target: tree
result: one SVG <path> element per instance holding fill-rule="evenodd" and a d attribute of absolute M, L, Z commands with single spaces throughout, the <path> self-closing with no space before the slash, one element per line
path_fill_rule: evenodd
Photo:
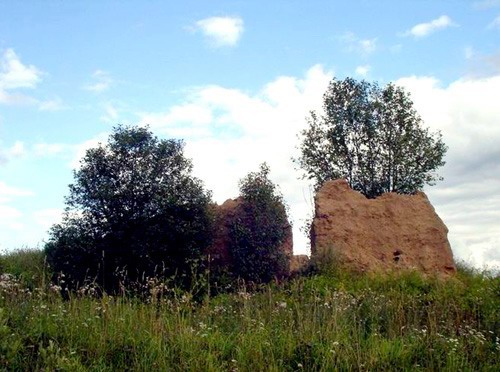
<path fill-rule="evenodd" d="M 315 181 L 317 188 L 330 179 L 345 178 L 353 189 L 360 191 L 369 198 L 374 198 L 385 192 L 394 192 L 410 194 L 422 189 L 425 184 L 432 185 L 442 178 L 436 173 L 436 169 L 445 164 L 443 158 L 447 150 L 440 133 L 429 133 L 428 129 L 422 127 L 422 120 L 413 107 L 409 94 L 392 83 L 381 89 L 377 84 L 364 81 L 359 82 L 351 78 L 343 80 L 332 80 L 323 98 L 324 115 L 320 116 L 315 112 L 311 112 L 308 122 L 309 127 L 302 132 L 301 155 L 295 162 L 307 173 L 304 177 Z"/>
<path fill-rule="evenodd" d="M 199 258 L 210 241 L 211 231 L 211 220 L 208 210 L 211 199 L 210 193 L 204 190 L 202 182 L 191 175 L 192 167 L 191 161 L 184 156 L 182 140 L 159 140 L 146 128 L 127 126 L 117 126 L 109 138 L 108 143 L 88 150 L 80 163 L 80 168 L 74 172 L 74 183 L 69 186 L 69 195 L 66 199 L 67 208 L 62 223 L 53 227 L 46 250 L 49 262 L 56 272 L 62 271 L 74 281 L 81 284 L 85 278 L 95 278 L 108 289 L 115 289 L 118 283 L 117 273 L 121 272 L 130 281 L 157 274 L 185 276 L 189 273 L 190 262 Z"/>
<path fill-rule="evenodd" d="M 242 199 L 242 213 L 229 224 L 229 249 L 232 256 L 235 274 L 242 278 L 256 282 L 268 282 L 276 277 L 281 277 L 287 274 L 289 270 L 289 257 L 282 248 L 291 230 L 287 217 L 286 209 L 283 199 L 276 186 L 269 178 L 270 168 L 263 162 L 258 172 L 250 173 L 240 181 L 240 195 Z"/>

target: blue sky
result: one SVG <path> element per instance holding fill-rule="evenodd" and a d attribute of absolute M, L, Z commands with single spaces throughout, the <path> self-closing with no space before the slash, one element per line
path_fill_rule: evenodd
<path fill-rule="evenodd" d="M 428 128 L 441 131 L 450 148 L 442 171 L 445 181 L 425 191 L 451 232 L 449 236 L 455 256 L 477 265 L 500 265 L 500 116 L 500 0 L 473 1 L 291 1 L 128 1 L 0 1 L 0 250 L 26 246 L 42 246 L 48 228 L 59 219 L 73 171 L 86 149 L 104 141 L 116 123 L 148 124 L 157 136 L 186 139 L 186 153 L 193 158 L 196 175 L 203 179 L 218 203 L 237 195 L 237 180 L 266 160 L 290 207 L 294 228 L 296 253 L 306 252 L 306 239 L 298 230 L 311 209 L 312 198 L 309 185 L 300 179 L 289 158 L 296 155 L 297 134 L 304 126 L 308 111 L 321 108 L 321 97 L 331 79 L 349 76 L 384 83 L 395 82 L 409 91 Z"/>

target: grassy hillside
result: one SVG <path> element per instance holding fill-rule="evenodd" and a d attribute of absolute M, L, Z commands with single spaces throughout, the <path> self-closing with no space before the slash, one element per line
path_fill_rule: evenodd
<path fill-rule="evenodd" d="M 196 291 L 182 292 L 154 280 L 144 289 L 148 295 L 142 300 L 126 295 L 97 297 L 93 295 L 94 287 L 89 285 L 63 299 L 57 286 L 48 283 L 42 252 L 26 250 L 0 256 L 0 273 L 4 273 L 0 282 L 0 370 L 56 370 L 79 371 L 89 370 L 110 371 L 120 370 L 217 371 L 274 371 L 393 370 L 444 370 L 455 371 L 500 369 L 500 279 L 462 267 L 455 279 L 444 282 L 410 273 L 397 277 L 372 276 L 358 277 L 340 272 L 296 278 L 285 283 L 268 285 L 250 291 L 243 283 L 234 283 L 230 293 L 200 297 Z"/>

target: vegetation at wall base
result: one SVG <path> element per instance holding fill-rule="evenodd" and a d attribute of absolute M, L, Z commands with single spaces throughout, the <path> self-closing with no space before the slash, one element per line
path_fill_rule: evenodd
<path fill-rule="evenodd" d="M 36 273 L 50 274 L 43 265 L 43 255 L 38 269 L 33 270 L 32 259 L 40 253 L 25 250 L 0 256 L 0 370 L 113 371 L 118 370 L 221 371 L 279 371 L 390 370 L 497 371 L 500 366 L 500 278 L 459 265 L 457 276 L 449 281 L 423 277 L 417 273 L 408 273 L 397 276 L 356 276 L 341 272 L 320 273 L 287 281 L 262 285 L 252 292 L 243 282 L 233 284 L 235 291 L 195 301 L 192 291 L 173 287 L 152 278 L 147 283 L 149 296 L 141 299 L 127 294 L 95 296 L 96 285 L 88 285 L 68 294 L 65 300 L 61 295 L 61 288 L 39 277 L 30 289 L 26 280 Z M 16 270 L 16 275 L 9 274 L 6 270 Z"/>

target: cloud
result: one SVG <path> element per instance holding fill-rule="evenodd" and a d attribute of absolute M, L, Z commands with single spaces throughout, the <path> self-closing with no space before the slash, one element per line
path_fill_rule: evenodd
<path fill-rule="evenodd" d="M 362 54 L 370 54 L 374 52 L 377 48 L 377 38 L 367 39 L 362 39 L 357 36 L 351 32 L 347 32 L 339 37 L 339 40 L 346 45 L 349 52 L 356 52 Z"/>
<path fill-rule="evenodd" d="M 475 50 L 472 47 L 468 46 L 464 48 L 464 55 L 465 59 L 469 60 L 473 59 L 473 58 L 476 54 Z"/>
<path fill-rule="evenodd" d="M 68 145 L 55 143 L 50 144 L 48 143 L 38 143 L 33 146 L 33 151 L 35 156 L 41 157 L 46 156 L 51 156 L 60 154 L 68 150 Z"/>
<path fill-rule="evenodd" d="M 195 103 L 186 103 L 184 104 L 173 107 L 165 113 L 148 113 L 142 114 L 141 123 L 151 125 L 152 129 L 159 128 L 167 128 L 171 136 L 178 137 L 189 137 L 207 135 L 211 133 L 207 130 L 207 126 L 213 121 L 212 109 Z M 197 96 L 193 98 L 195 100 L 200 97 Z"/>
<path fill-rule="evenodd" d="M 244 30 L 244 21 L 239 17 L 212 17 L 200 20 L 195 23 L 195 30 L 201 31 L 210 41 L 214 47 L 226 47 L 224 46 L 232 47 L 237 45 Z"/>
<path fill-rule="evenodd" d="M 109 73 L 105 71 L 101 70 L 96 70 L 92 75 L 93 82 L 85 85 L 83 89 L 96 93 L 100 93 L 104 91 L 109 89 L 114 82 Z"/>
<path fill-rule="evenodd" d="M 496 17 L 488 26 L 489 29 L 500 29 L 500 15 Z"/>
<path fill-rule="evenodd" d="M 103 105 L 103 106 L 105 113 L 100 118 L 101 121 L 108 123 L 116 124 L 119 116 L 118 108 L 114 105 L 112 103 L 108 102 Z"/>
<path fill-rule="evenodd" d="M 73 169 L 77 169 L 80 168 L 80 162 L 85 155 L 87 150 L 93 148 L 97 147 L 101 143 L 106 143 L 109 133 L 104 132 L 97 135 L 93 138 L 78 144 L 74 145 L 69 145 L 68 150 L 70 154 L 71 159 L 68 165 Z"/>
<path fill-rule="evenodd" d="M 44 111 L 57 111 L 63 109 L 62 100 L 58 97 L 51 100 L 43 101 L 19 92 L 18 90 L 27 89 L 35 89 L 39 83 L 41 83 L 43 74 L 38 68 L 33 65 L 26 65 L 22 63 L 19 57 L 14 50 L 9 48 L 0 57 L 0 103 L 8 105 L 27 105 L 38 106 L 39 110 Z"/>
<path fill-rule="evenodd" d="M 20 231 L 23 227 L 21 220 L 23 213 L 18 209 L 7 204 L 14 200 L 12 199 L 23 197 L 29 197 L 34 195 L 31 191 L 7 185 L 5 182 L 0 181 L 0 234 L 9 233 Z"/>
<path fill-rule="evenodd" d="M 62 209 L 48 208 L 33 212 L 33 217 L 36 223 L 43 228 L 47 230 L 56 223 L 60 223 L 62 219 L 63 211 Z"/>
<path fill-rule="evenodd" d="M 11 160 L 13 158 L 18 158 L 22 157 L 26 154 L 26 150 L 23 142 L 19 141 L 16 141 L 12 146 L 4 150 L 0 149 L 0 165 L 5 164 Z"/>
<path fill-rule="evenodd" d="M 59 111 L 64 109 L 65 107 L 61 99 L 62 98 L 57 97 L 51 100 L 43 101 L 39 102 L 38 108 L 42 111 Z"/>
<path fill-rule="evenodd" d="M 37 84 L 41 81 L 41 73 L 35 66 L 31 65 L 27 66 L 22 63 L 13 49 L 7 49 L 0 59 L 0 89 L 7 90 L 22 88 L 35 88 Z"/>
<path fill-rule="evenodd" d="M 19 231 L 23 229 L 23 224 L 19 221 L 23 215 L 23 213 L 17 209 L 13 207 L 5 205 L 0 204 L 0 231 L 5 230 L 12 232 L 12 230 Z"/>
<path fill-rule="evenodd" d="M 366 77 L 371 69 L 371 66 L 367 65 L 361 65 L 363 66 L 358 66 L 355 70 L 355 74 L 362 77 Z"/>
<path fill-rule="evenodd" d="M 0 181 L 0 203 L 4 203 L 9 202 L 12 198 L 19 197 L 33 196 L 34 195 L 31 191 L 7 185 L 5 182 Z"/>
<path fill-rule="evenodd" d="M 472 54 L 468 60 L 468 72 L 467 77 L 470 79 L 478 79 L 488 77 L 492 77 L 500 75 L 500 51 L 494 54 L 484 55 L 472 50 Z"/>
<path fill-rule="evenodd" d="M 444 29 L 450 27 L 457 25 L 451 20 L 451 18 L 446 15 L 443 15 L 438 18 L 426 23 L 421 23 L 414 26 L 409 30 L 404 33 L 405 37 L 410 35 L 416 38 L 422 38 L 430 35 L 438 30 Z"/>
<path fill-rule="evenodd" d="M 495 97 L 500 88 L 500 75 L 476 79 L 460 79 L 443 88 L 437 79 L 430 77 L 410 77 L 399 79 L 396 83 L 403 86 L 411 92 L 415 107 L 431 130 L 441 130 L 444 141 L 449 147 L 445 165 L 440 172 L 446 180 L 427 190 L 429 196 L 440 216 L 448 226 L 450 241 L 456 256 L 470 261 L 479 267 L 486 263 L 500 267 L 500 230 L 497 225 L 500 218 L 500 151 L 497 146 L 500 141 L 500 108 Z"/>
<path fill-rule="evenodd" d="M 25 153 L 24 143 L 20 141 L 16 141 L 14 145 L 8 150 L 8 153 L 13 157 L 20 157 L 24 155 Z"/>
<path fill-rule="evenodd" d="M 482 0 L 480 1 L 475 1 L 473 4 L 475 8 L 480 9 L 486 9 L 496 7 L 500 7 L 500 0 Z"/>
<path fill-rule="evenodd" d="M 24 89 L 34 89 L 41 81 L 42 72 L 35 67 L 36 66 L 23 64 L 18 56 L 13 49 L 7 49 L 0 57 L 0 103 L 11 105 L 36 104 L 37 100 L 18 92 L 12 92 L 13 90 Z"/>

